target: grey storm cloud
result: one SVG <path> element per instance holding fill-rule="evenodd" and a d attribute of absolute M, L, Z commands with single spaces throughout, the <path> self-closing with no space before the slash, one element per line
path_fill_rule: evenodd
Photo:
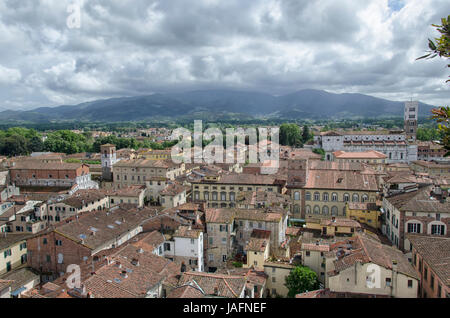
<path fill-rule="evenodd" d="M 0 0 L 0 101 L 0 108 L 19 109 L 77 103 L 100 98 L 139 95 L 193 89 L 224 88 L 261 91 L 276 94 L 288 93 L 305 88 L 323 89 L 334 92 L 356 92 L 396 100 L 404 100 L 412 97 L 431 104 L 449 103 L 449 88 L 445 81 L 449 71 L 444 60 L 416 61 L 427 49 L 427 39 L 439 36 L 431 25 L 450 13 L 450 3 L 446 0 L 251 0 L 198 0 L 194 1 L 178 0 L 70 0 L 64 1 Z M 69 28 L 67 22 L 71 12 L 67 11 L 71 4 L 79 4 L 81 16 L 80 28 Z"/>

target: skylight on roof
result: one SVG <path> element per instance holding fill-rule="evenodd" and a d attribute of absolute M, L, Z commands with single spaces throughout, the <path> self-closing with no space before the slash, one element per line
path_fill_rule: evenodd
<path fill-rule="evenodd" d="M 113 229 L 116 227 L 113 225 L 108 225 L 108 228 Z"/>
<path fill-rule="evenodd" d="M 94 227 L 90 227 L 90 230 L 96 232 L 98 231 L 98 229 Z"/>
<path fill-rule="evenodd" d="M 123 223 L 121 221 L 117 220 L 115 222 L 117 225 L 121 225 Z"/>

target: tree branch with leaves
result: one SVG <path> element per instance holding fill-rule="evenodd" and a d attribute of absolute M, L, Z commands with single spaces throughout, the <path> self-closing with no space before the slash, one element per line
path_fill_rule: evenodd
<path fill-rule="evenodd" d="M 431 24 L 433 25 L 441 35 L 439 38 L 435 38 L 434 41 L 428 38 L 428 44 L 429 50 L 426 55 L 417 58 L 417 60 L 424 59 L 432 59 L 438 56 L 441 58 L 450 58 L 450 15 L 446 18 L 441 18 L 442 25 Z M 446 156 L 450 156 L 450 107 L 444 106 L 432 110 L 432 119 L 436 119 L 439 125 L 439 130 L 443 133 L 442 144 L 447 151 Z M 446 66 L 450 68 L 450 63 Z M 446 81 L 446 82 L 450 82 L 450 79 Z"/>

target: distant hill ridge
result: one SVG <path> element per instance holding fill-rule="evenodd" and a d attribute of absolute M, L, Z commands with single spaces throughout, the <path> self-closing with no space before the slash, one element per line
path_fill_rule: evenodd
<path fill-rule="evenodd" d="M 22 120 L 35 122 L 52 120 L 95 121 L 111 122 L 126 121 L 139 121 L 147 119 L 164 118 L 193 118 L 205 116 L 220 118 L 231 114 L 236 117 L 252 118 L 259 117 L 289 119 L 332 119 L 403 116 L 404 102 L 397 102 L 361 94 L 339 94 L 331 93 L 321 90 L 305 89 L 287 95 L 275 96 L 266 93 L 229 90 L 200 90 L 181 93 L 159 94 L 98 100 L 77 105 L 69 105 L 54 107 L 42 107 L 27 111 L 16 111 L 8 110 L 0 112 L 0 117 L 4 120 Z M 430 117 L 430 110 L 435 106 L 419 103 L 419 117 Z"/>

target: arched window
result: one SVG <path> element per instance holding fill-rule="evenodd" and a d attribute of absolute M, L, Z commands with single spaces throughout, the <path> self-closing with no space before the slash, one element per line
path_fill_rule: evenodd
<path fill-rule="evenodd" d="M 311 214 L 311 208 L 308 204 L 306 207 L 306 214 Z"/>
<path fill-rule="evenodd" d="M 294 200 L 299 201 L 300 199 L 300 194 L 297 190 L 295 193 L 294 191 Z"/>
<path fill-rule="evenodd" d="M 316 205 L 315 207 L 314 205 L 314 214 L 319 214 L 320 212 L 320 207 Z"/>
<path fill-rule="evenodd" d="M 367 202 L 369 199 L 367 195 L 365 193 L 363 196 L 362 194 L 361 201 L 362 203 Z"/>
<path fill-rule="evenodd" d="M 325 192 L 324 192 L 322 196 L 323 197 L 323 201 L 327 202 L 329 199 L 329 193 Z"/>
<path fill-rule="evenodd" d="M 353 194 L 352 198 L 352 202 L 359 202 L 359 195 L 357 194 Z"/>
<path fill-rule="evenodd" d="M 324 215 L 328 215 L 329 214 L 329 210 L 328 206 L 323 206 L 322 210 L 322 214 Z"/>
<path fill-rule="evenodd" d="M 213 201 L 217 201 L 218 199 L 218 193 L 214 191 L 213 193 L 212 191 L 212 199 Z"/>
<path fill-rule="evenodd" d="M 345 193 L 344 196 L 344 202 L 349 202 L 350 198 L 350 195 L 347 193 Z"/>
<path fill-rule="evenodd" d="M 337 193 L 332 193 L 332 197 L 331 198 L 333 202 L 337 202 L 338 201 L 338 197 Z"/>
<path fill-rule="evenodd" d="M 221 201 L 226 201 L 226 192 L 221 192 Z"/>
<path fill-rule="evenodd" d="M 337 216 L 338 214 L 338 208 L 335 206 L 334 205 L 331 209 L 331 215 L 333 216 Z"/>
<path fill-rule="evenodd" d="M 294 213 L 296 214 L 300 213 L 300 209 L 299 205 L 295 204 L 297 205 L 294 205 Z"/>
<path fill-rule="evenodd" d="M 209 193 L 210 192 L 206 191 L 204 193 L 204 200 L 209 200 Z"/>
<path fill-rule="evenodd" d="M 319 192 L 315 192 L 314 195 L 314 201 L 320 201 L 320 193 Z"/>
<path fill-rule="evenodd" d="M 428 234 L 434 235 L 445 236 L 447 232 L 446 224 L 440 221 L 433 221 L 429 223 L 428 226 L 427 231 L 428 229 Z"/>
<path fill-rule="evenodd" d="M 421 233 L 422 231 L 422 226 L 421 222 L 417 221 L 409 221 L 406 226 L 407 228 L 407 233 Z"/>
<path fill-rule="evenodd" d="M 305 196 L 305 200 L 307 201 L 311 201 L 311 193 L 310 192 L 306 192 Z"/>
<path fill-rule="evenodd" d="M 230 201 L 235 201 L 235 192 L 231 192 L 229 193 L 230 199 Z"/>

